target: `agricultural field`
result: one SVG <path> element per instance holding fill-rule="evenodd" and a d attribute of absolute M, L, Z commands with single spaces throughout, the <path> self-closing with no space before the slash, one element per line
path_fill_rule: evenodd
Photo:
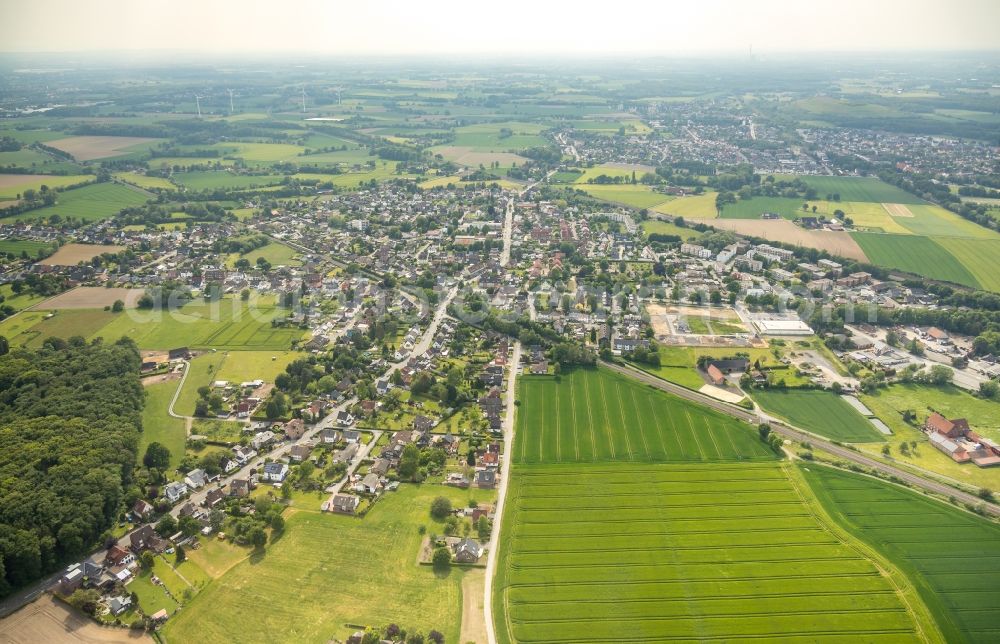
<path fill-rule="evenodd" d="M 934 241 L 942 247 L 961 263 L 972 276 L 981 288 L 995 292 L 1000 292 L 1000 239 L 977 239 L 950 237 L 938 237 Z"/>
<path fill-rule="evenodd" d="M 852 233 L 851 235 L 872 263 L 881 266 L 898 269 L 931 278 L 949 281 L 973 287 L 979 286 L 978 282 L 968 270 L 947 250 L 935 241 L 927 237 L 912 235 L 895 235 L 872 233 Z"/>
<path fill-rule="evenodd" d="M 180 381 L 176 379 L 145 386 L 146 400 L 142 416 L 143 431 L 140 439 L 138 455 L 141 459 L 150 443 L 157 442 L 166 447 L 171 453 L 170 463 L 172 467 L 177 466 L 185 453 L 186 430 L 184 420 L 172 417 L 168 414 L 169 405 Z"/>
<path fill-rule="evenodd" d="M 284 372 L 286 366 L 295 360 L 307 356 L 303 353 L 290 351 L 227 351 L 222 354 L 223 358 L 216 369 L 213 380 L 227 380 L 236 383 L 258 379 L 273 383 L 277 375 Z"/>
<path fill-rule="evenodd" d="M 752 393 L 752 398 L 767 411 L 786 419 L 800 428 L 830 439 L 849 443 L 882 441 L 883 437 L 870 422 L 840 397 L 830 392 L 818 390 L 793 390 L 789 391 L 767 390 L 757 390 Z"/>
<path fill-rule="evenodd" d="M 47 145 L 63 151 L 69 154 L 79 161 L 85 161 L 115 157 L 144 152 L 155 146 L 161 139 L 142 137 L 112 136 L 72 136 L 64 138 L 48 141 Z"/>
<path fill-rule="evenodd" d="M 456 567 L 443 574 L 416 563 L 422 537 L 417 528 L 424 524 L 429 532 L 443 533 L 443 526 L 429 517 L 429 505 L 435 496 L 446 495 L 456 507 L 465 506 L 471 497 L 480 501 L 492 500 L 493 493 L 479 490 L 461 490 L 435 485 L 404 485 L 396 492 L 387 493 L 363 519 L 318 512 L 319 500 L 297 505 L 287 512 L 284 534 L 262 555 L 253 555 L 235 564 L 206 587 L 180 613 L 172 617 L 162 631 L 166 642 L 225 641 L 236 631 L 244 642 L 345 640 L 355 629 L 349 624 L 401 624 L 412 630 L 440 630 L 448 642 L 458 642 L 462 608 L 461 582 L 466 572 Z M 266 606 L 266 610 L 245 611 L 247 605 Z"/>
<path fill-rule="evenodd" d="M 37 257 L 37 252 L 50 248 L 52 244 L 27 240 L 9 239 L 0 240 L 0 255 L 6 254 L 20 257 L 25 252 L 29 258 Z"/>
<path fill-rule="evenodd" d="M 948 642 L 995 642 L 1000 636 L 1000 587 L 996 583 L 1000 575 L 1000 527 L 972 514 L 900 487 L 862 476 L 810 465 L 803 474 L 826 511 L 846 529 L 898 566 L 916 588 Z"/>
<path fill-rule="evenodd" d="M 682 241 L 700 237 L 703 234 L 689 228 L 677 226 L 673 223 L 656 219 L 649 219 L 641 223 L 640 226 L 644 233 L 649 234 L 654 234 L 675 235 L 681 237 Z"/>
<path fill-rule="evenodd" d="M 54 205 L 28 211 L 8 218 L 16 220 L 36 220 L 59 215 L 64 219 L 69 217 L 86 222 L 96 221 L 111 217 L 124 208 L 141 205 L 147 201 L 148 197 L 139 190 L 116 183 L 100 183 L 60 192 Z"/>
<path fill-rule="evenodd" d="M 15 200 L 27 190 L 38 190 L 44 185 L 52 189 L 92 182 L 96 178 L 92 175 L 66 175 L 6 174 L 0 174 L 0 200 L 6 199 Z"/>
<path fill-rule="evenodd" d="M 48 310 L 75 309 L 102 309 L 106 306 L 111 306 L 120 299 L 127 309 L 135 309 L 145 290 L 138 288 L 105 288 L 101 286 L 79 286 L 75 288 L 50 298 L 39 304 L 34 308 Z"/>
<path fill-rule="evenodd" d="M 81 262 L 88 262 L 95 257 L 107 253 L 116 253 L 125 250 L 124 246 L 109 244 L 91 244 L 69 243 L 61 246 L 57 252 L 40 262 L 41 264 L 55 266 L 75 266 Z"/>
<path fill-rule="evenodd" d="M 25 336 L 31 328 L 42 321 L 47 313 L 40 311 L 23 310 L 15 315 L 10 316 L 0 321 L 0 336 L 6 337 L 12 346 L 23 344 L 32 338 L 32 335 Z M 9 304 L 9 299 L 4 301 Z"/>
<path fill-rule="evenodd" d="M 302 146 L 288 144 L 268 143 L 234 142 L 222 142 L 209 147 L 220 149 L 220 154 L 227 158 L 238 158 L 250 163 L 268 163 L 290 161 L 301 162 L 301 155 L 306 149 Z"/>
<path fill-rule="evenodd" d="M 923 200 L 903 190 L 874 177 L 807 176 L 796 176 L 809 186 L 815 189 L 819 197 L 824 197 L 828 194 L 839 193 L 841 201 L 881 203 L 924 204 Z M 776 178 L 790 179 L 793 175 L 776 175 Z"/>
<path fill-rule="evenodd" d="M 914 641 L 920 628 L 928 628 L 926 613 L 914 598 L 901 595 L 884 572 L 888 565 L 857 548 L 851 536 L 828 525 L 799 490 L 806 485 L 787 465 L 763 463 L 640 465 L 635 464 L 516 466 L 508 495 L 494 595 L 494 612 L 499 642 L 584 642 L 692 640 L 835 640 L 897 642 Z"/>
<path fill-rule="evenodd" d="M 752 428 L 727 416 L 707 410 L 604 369 L 575 369 L 556 378 L 548 376 L 524 376 L 519 383 L 520 408 L 517 420 L 518 441 L 514 451 L 515 463 L 603 462 L 719 461 L 772 458 L 770 450 L 760 442 Z"/>
<path fill-rule="evenodd" d="M 637 180 L 647 173 L 654 173 L 656 169 L 650 166 L 626 164 L 614 163 L 606 163 L 584 169 L 583 174 L 574 182 L 577 184 L 587 184 L 602 175 L 610 177 L 621 177 L 625 179 L 631 180 L 633 173 Z M 639 186 L 648 190 L 649 186 Z M 615 187 L 612 184 L 605 187 Z"/>
<path fill-rule="evenodd" d="M 194 190 L 211 190 L 221 188 L 247 188 L 277 185 L 284 179 L 284 175 L 251 175 L 237 174 L 224 170 L 216 171 L 197 171 L 177 173 L 173 174 L 173 180 L 182 187 Z"/>
<path fill-rule="evenodd" d="M 15 341 L 19 344 L 33 348 L 38 348 L 46 338 L 53 337 L 66 339 L 75 336 L 88 337 L 96 333 L 106 325 L 118 317 L 126 316 L 126 313 L 113 313 L 99 309 L 68 309 L 57 311 L 39 311 L 45 314 L 43 319 L 21 333 Z"/>
<path fill-rule="evenodd" d="M 548 145 L 546 139 L 539 134 L 547 127 L 539 123 L 516 122 L 497 122 L 474 124 L 455 128 L 455 138 L 451 145 L 457 147 L 467 147 L 473 152 L 515 152 L 528 148 Z M 506 129 L 512 133 L 506 137 L 502 131 Z M 437 151 L 431 147 L 432 152 Z"/>
<path fill-rule="evenodd" d="M 1000 234 L 965 219 L 957 214 L 936 205 L 910 205 L 905 208 L 911 213 L 910 217 L 895 217 L 896 221 L 916 235 L 935 238 L 942 237 L 965 237 L 976 239 L 1000 240 Z"/>
<path fill-rule="evenodd" d="M 293 342 L 303 339 L 304 332 L 296 327 L 273 327 L 270 320 L 285 316 L 286 310 L 275 306 L 253 305 L 228 297 L 216 302 L 194 301 L 174 311 L 133 311 L 119 316 L 98 333 L 109 342 L 126 335 L 132 337 L 142 349 L 169 349 L 181 346 L 236 350 L 272 350 L 289 349 Z"/>
<path fill-rule="evenodd" d="M 654 207 L 651 209 L 657 212 L 674 216 L 680 216 L 686 219 L 715 219 L 718 215 L 715 202 L 718 193 L 709 191 L 702 195 L 681 197 Z"/>
<path fill-rule="evenodd" d="M 584 191 L 595 198 L 622 204 L 638 209 L 649 208 L 671 201 L 672 196 L 653 191 L 649 186 L 639 185 L 610 185 L 588 184 L 581 185 L 575 184 L 571 187 Z"/>
<path fill-rule="evenodd" d="M 123 172 L 115 173 L 114 177 L 118 180 L 135 185 L 141 188 L 149 190 L 176 190 L 177 186 L 172 183 L 167 179 L 161 177 L 149 176 L 132 171 L 128 172 Z"/>

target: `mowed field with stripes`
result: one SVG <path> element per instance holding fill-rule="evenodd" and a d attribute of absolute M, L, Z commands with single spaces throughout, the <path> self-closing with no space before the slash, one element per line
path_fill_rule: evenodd
<path fill-rule="evenodd" d="M 561 376 L 560 382 L 550 376 L 525 376 L 520 379 L 515 464 L 616 461 L 627 462 L 687 462 L 762 459 L 773 459 L 773 452 L 759 441 L 755 430 L 731 417 L 709 410 L 641 384 L 624 376 L 603 369 L 575 369 Z"/>
<path fill-rule="evenodd" d="M 499 642 L 630 642 L 722 640 L 907 642 L 917 640 L 929 621 L 923 605 L 897 590 L 891 566 L 827 520 L 796 469 L 780 461 L 758 438 L 756 429 L 601 369 L 574 371 L 561 377 L 526 377 L 521 380 L 514 464 L 508 488 L 492 602 Z"/>

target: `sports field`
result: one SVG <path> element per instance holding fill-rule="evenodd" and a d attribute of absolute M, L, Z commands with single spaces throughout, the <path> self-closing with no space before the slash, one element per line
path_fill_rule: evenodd
<path fill-rule="evenodd" d="M 915 640 L 918 621 L 878 564 L 855 547 L 849 535 L 833 530 L 812 509 L 798 489 L 806 486 L 777 463 L 655 465 L 647 464 L 518 466 L 510 487 L 494 596 L 494 611 L 499 642 L 645 642 L 673 640 L 906 642 Z"/>
<path fill-rule="evenodd" d="M 818 390 L 756 390 L 751 397 L 767 411 L 782 417 L 804 430 L 835 440 L 846 442 L 871 442 L 882 441 L 883 437 L 866 418 L 862 416 L 850 405 L 834 393 Z"/>
<path fill-rule="evenodd" d="M 99 183 L 58 193 L 57 204 L 25 212 L 9 218 L 16 220 L 33 220 L 47 218 L 57 214 L 64 219 L 68 217 L 87 222 L 95 221 L 111 217 L 124 208 L 144 204 L 147 200 L 147 196 L 136 189 L 116 183 Z"/>
<path fill-rule="evenodd" d="M 443 524 L 430 519 L 429 508 L 434 496 L 449 496 L 454 507 L 464 507 L 471 497 L 481 502 L 491 499 L 494 493 L 426 484 L 422 486 L 404 485 L 396 492 L 387 493 L 364 519 L 318 512 L 321 499 L 318 495 L 286 511 L 285 533 L 262 554 L 252 555 L 212 582 L 167 623 L 162 632 L 166 642 L 229 642 L 237 631 L 242 642 L 326 642 L 335 638 L 344 641 L 357 629 L 350 624 L 399 624 L 410 630 L 443 632 L 446 642 L 458 642 L 462 608 L 461 585 L 465 572 L 455 566 L 442 575 L 416 562 L 422 536 L 417 529 L 424 524 L 429 533 L 443 533 Z M 247 606 L 260 606 L 261 610 L 247 610 Z"/>
<path fill-rule="evenodd" d="M 605 461 L 661 462 L 670 461 L 694 462 L 757 459 L 771 459 L 773 455 L 749 426 L 604 369 L 575 369 L 561 376 L 561 382 L 550 376 L 525 376 L 520 379 L 519 390 L 520 407 L 517 419 L 518 437 L 514 450 L 517 463 L 598 462 Z"/>
<path fill-rule="evenodd" d="M 133 338 L 141 349 L 168 349 L 183 346 L 223 349 L 272 350 L 289 349 L 293 341 L 302 339 L 304 332 L 296 327 L 273 327 L 270 320 L 285 315 L 287 310 L 268 305 L 256 305 L 252 311 L 247 304 L 227 297 L 215 303 L 192 302 L 175 311 L 126 311 L 94 335 L 103 337 L 109 342 L 126 335 Z"/>
<path fill-rule="evenodd" d="M 899 487 L 868 478 L 811 464 L 803 474 L 828 513 L 853 534 L 896 563 L 916 587 L 948 642 L 996 642 L 1000 637 L 1000 533 L 1000 527 L 971 514 Z"/>

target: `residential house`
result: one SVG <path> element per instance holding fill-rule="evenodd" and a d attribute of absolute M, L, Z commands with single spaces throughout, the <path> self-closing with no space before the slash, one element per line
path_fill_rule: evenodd
<path fill-rule="evenodd" d="M 183 482 L 191 489 L 196 490 L 204 487 L 207 481 L 205 471 L 199 468 L 188 472 Z"/>
<path fill-rule="evenodd" d="M 132 532 L 129 536 L 132 551 L 137 554 L 149 549 L 159 552 L 162 548 L 162 541 L 156 533 L 152 525 L 146 524 Z"/>
<path fill-rule="evenodd" d="M 288 465 L 284 463 L 274 462 L 264 464 L 262 478 L 265 480 L 275 483 L 280 483 L 287 477 L 289 470 Z"/>
<path fill-rule="evenodd" d="M 360 442 L 360 431 L 354 430 L 347 430 L 343 432 L 343 438 L 346 443 L 351 444 L 356 444 Z"/>
<path fill-rule="evenodd" d="M 181 482 L 172 482 L 163 487 L 163 496 L 172 504 L 177 502 L 187 495 L 189 490 L 186 484 Z"/>
<path fill-rule="evenodd" d="M 337 413 L 336 421 L 340 426 L 345 427 L 352 425 L 356 421 L 352 414 L 345 410 L 342 410 Z"/>
<path fill-rule="evenodd" d="M 229 491 L 230 496 L 239 497 L 248 497 L 251 491 L 252 487 L 251 481 L 248 479 L 234 479 L 230 482 Z"/>
<path fill-rule="evenodd" d="M 292 447 L 289 451 L 289 457 L 292 462 L 302 462 L 308 459 L 312 449 L 309 445 L 297 444 Z"/>
<path fill-rule="evenodd" d="M 286 437 L 292 440 L 298 440 L 305 434 L 305 423 L 300 419 L 293 419 L 286 423 L 283 428 Z"/>
<path fill-rule="evenodd" d="M 493 469 L 483 469 L 476 472 L 476 485 L 480 488 L 493 489 L 496 485 L 496 471 Z"/>
<path fill-rule="evenodd" d="M 143 499 L 138 499 L 132 507 L 132 514 L 140 520 L 143 521 L 147 520 L 154 512 L 153 506 Z"/>
<path fill-rule="evenodd" d="M 333 497 L 331 507 L 333 511 L 348 514 L 354 514 L 356 511 L 360 503 L 360 498 L 354 495 L 342 494 L 338 494 Z"/>
<path fill-rule="evenodd" d="M 476 563 L 483 554 L 484 550 L 481 544 L 474 540 L 469 538 L 465 538 L 454 545 L 454 558 L 457 563 L 463 563 L 467 564 Z"/>
<path fill-rule="evenodd" d="M 116 544 L 109 549 L 105 559 L 105 564 L 114 567 L 127 566 L 135 561 L 135 554 Z"/>
<path fill-rule="evenodd" d="M 320 435 L 320 439 L 323 444 L 335 444 L 339 442 L 341 438 L 341 433 L 339 430 L 331 428 L 321 430 Z"/>
<path fill-rule="evenodd" d="M 381 483 L 379 477 L 372 473 L 368 473 L 355 487 L 357 490 L 373 494 L 378 492 L 381 487 Z"/>

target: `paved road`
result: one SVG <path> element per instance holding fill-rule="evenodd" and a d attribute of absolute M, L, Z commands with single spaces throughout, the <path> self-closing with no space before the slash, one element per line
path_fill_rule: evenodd
<path fill-rule="evenodd" d="M 770 422 L 772 431 L 782 436 L 801 442 L 808 442 L 821 449 L 844 459 L 898 478 L 917 488 L 949 497 L 954 497 L 961 502 L 976 505 L 982 503 L 988 513 L 995 516 L 1000 516 L 1000 507 L 994 503 L 985 502 L 978 497 L 940 482 L 922 477 L 831 442 L 826 439 L 765 415 L 764 418 Z M 601 361 L 608 368 L 665 391 L 753 424 L 761 422 L 761 416 L 757 414 L 661 379 L 634 368 Z"/>
<path fill-rule="evenodd" d="M 492 586 L 497 564 L 499 538 L 512 460 L 512 449 L 515 429 L 514 425 L 515 413 L 516 383 L 517 374 L 520 367 L 521 343 L 515 341 L 510 367 L 505 398 L 506 411 L 503 423 L 503 437 L 504 447 L 497 501 L 495 511 L 495 524 L 490 537 L 484 588 L 484 604 L 485 620 L 489 644 L 497 644 L 492 611 Z"/>

